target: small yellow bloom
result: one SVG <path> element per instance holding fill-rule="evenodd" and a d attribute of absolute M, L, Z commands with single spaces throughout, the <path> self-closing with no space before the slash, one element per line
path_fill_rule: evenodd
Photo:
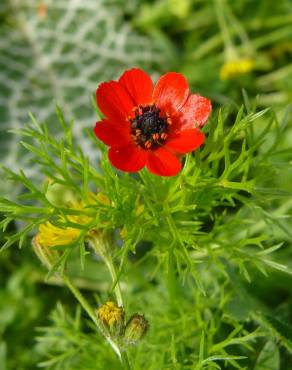
<path fill-rule="evenodd" d="M 66 227 L 62 228 L 54 225 L 49 221 L 40 225 L 38 233 L 36 236 L 36 241 L 41 245 L 45 247 L 51 247 L 59 245 L 66 245 L 71 243 L 79 237 L 82 229 L 71 227 Z M 73 223 L 81 225 L 85 225 L 90 222 L 93 218 L 83 214 L 78 215 L 68 215 L 67 219 L 63 216 L 58 217 L 60 222 L 64 222 L 67 220 Z M 85 206 L 82 202 L 75 202 L 70 209 L 83 211 Z"/>
<path fill-rule="evenodd" d="M 240 59 L 229 61 L 223 64 L 223 65 L 220 71 L 220 79 L 222 80 L 226 80 L 234 78 L 244 74 L 248 73 L 254 69 L 255 61 L 249 58 L 243 58 L 245 59 Z"/>
<path fill-rule="evenodd" d="M 38 234 L 36 236 L 36 240 L 40 245 L 48 247 L 52 247 L 58 245 L 66 245 L 71 243 L 79 237 L 81 230 L 70 227 L 62 228 L 55 226 L 50 222 L 45 223 L 40 225 Z"/>
<path fill-rule="evenodd" d="M 105 330 L 112 334 L 116 336 L 121 334 L 122 331 L 124 326 L 124 312 L 123 308 L 118 306 L 114 303 L 109 301 L 101 306 L 97 311 L 97 315 Z"/>

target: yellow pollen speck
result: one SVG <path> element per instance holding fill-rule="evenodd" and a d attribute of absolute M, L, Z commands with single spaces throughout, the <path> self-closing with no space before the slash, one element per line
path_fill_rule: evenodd
<path fill-rule="evenodd" d="M 47 17 L 48 10 L 48 6 L 44 3 L 46 2 L 40 2 L 37 9 L 37 13 L 38 17 L 43 19 Z"/>
<path fill-rule="evenodd" d="M 144 147 L 148 149 L 151 148 L 152 144 L 151 141 L 147 140 L 149 141 L 146 141 L 144 145 L 146 146 Z"/>
<path fill-rule="evenodd" d="M 220 79 L 222 80 L 226 80 L 234 78 L 244 74 L 248 73 L 254 69 L 255 61 L 249 58 L 243 58 L 245 59 L 240 59 L 231 61 L 224 63 L 220 71 Z"/>

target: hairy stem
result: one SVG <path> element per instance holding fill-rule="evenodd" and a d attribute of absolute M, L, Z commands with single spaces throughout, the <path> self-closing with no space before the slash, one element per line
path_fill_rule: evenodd
<path fill-rule="evenodd" d="M 64 282 L 69 289 L 80 304 L 82 307 L 87 313 L 97 327 L 100 332 L 102 333 L 102 329 L 101 328 L 98 320 L 93 309 L 89 303 L 87 301 L 80 291 L 72 282 L 67 275 L 63 275 L 62 278 Z M 106 339 L 111 346 L 114 351 L 120 359 L 122 362 L 122 357 L 121 352 L 117 345 L 108 337 L 106 337 Z"/>

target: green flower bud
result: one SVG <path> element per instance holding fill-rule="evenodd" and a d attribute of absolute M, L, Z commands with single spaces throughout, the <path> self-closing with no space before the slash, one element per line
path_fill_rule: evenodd
<path fill-rule="evenodd" d="M 46 197 L 49 201 L 49 202 L 55 206 L 62 206 L 66 207 L 72 203 L 76 202 L 76 198 L 73 193 L 71 189 L 64 185 L 57 183 L 53 182 L 52 180 L 48 179 L 48 185 L 46 193 Z"/>
<path fill-rule="evenodd" d="M 124 336 L 124 339 L 127 344 L 137 344 L 143 337 L 146 333 L 149 327 L 149 323 L 148 322 L 144 317 L 145 316 L 141 315 L 137 314 L 132 315 L 130 319 L 128 321 L 126 325 Z"/>

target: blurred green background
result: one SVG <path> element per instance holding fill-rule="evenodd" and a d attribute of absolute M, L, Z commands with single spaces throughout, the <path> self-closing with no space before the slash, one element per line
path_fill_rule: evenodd
<path fill-rule="evenodd" d="M 242 87 L 253 100 L 259 94 L 258 103 L 263 106 L 275 105 L 284 107 L 291 100 L 292 80 L 291 56 L 292 52 L 292 2 L 288 0 L 263 0 L 259 1 L 247 0 L 228 1 L 220 0 L 161 0 L 157 1 L 119 0 L 43 0 L 0 0 L 0 118 L 1 142 L 0 149 L 1 161 L 14 168 L 27 167 L 28 174 L 37 174 L 37 169 L 28 165 L 27 155 L 20 152 L 19 139 L 7 134 L 5 130 L 23 126 L 28 120 L 28 110 L 40 121 L 54 122 L 55 103 L 61 105 L 68 118 L 74 118 L 78 123 L 75 127 L 77 137 L 83 138 L 83 127 L 91 127 L 96 119 L 91 99 L 99 82 L 117 77 L 127 68 L 134 66 L 143 67 L 155 77 L 168 70 L 176 70 L 185 74 L 193 90 L 210 97 L 214 104 L 230 103 L 239 105 L 242 100 Z M 250 59 L 253 64 L 251 72 L 221 81 L 220 70 L 226 61 Z M 88 155 L 92 153 L 87 143 L 82 147 Z M 5 191 L 5 182 L 0 188 Z"/>
<path fill-rule="evenodd" d="M 93 127 L 96 117 L 92 102 L 96 87 L 102 81 L 117 77 L 127 68 L 138 66 L 143 68 L 155 78 L 166 71 L 175 70 L 185 74 L 193 92 L 197 91 L 211 99 L 215 108 L 224 105 L 236 108 L 243 103 L 243 88 L 251 103 L 257 103 L 259 107 L 272 107 L 280 117 L 292 99 L 292 0 L 216 0 L 160 0 L 156 1 L 138 0 L 0 0 L 0 162 L 14 170 L 21 168 L 31 177 L 42 180 L 37 167 L 30 164 L 28 154 L 22 151 L 19 138 L 6 131 L 21 127 L 29 121 L 28 112 L 34 114 L 39 121 L 47 121 L 53 128 L 55 119 L 55 104 L 62 106 L 67 117 L 76 121 L 74 129 L 85 153 L 95 160 L 98 154 L 86 139 L 83 128 Z M 35 328 L 48 323 L 48 315 L 58 299 L 72 300 L 65 289 L 42 284 L 42 274 L 38 263 L 29 248 L 19 251 L 16 247 L 0 254 L 0 369 L 33 369 L 41 357 L 34 346 Z M 275 300 L 270 303 L 274 306 L 291 303 L 291 280 L 284 280 L 282 276 L 273 282 L 270 292 L 277 292 Z M 0 179 L 0 194 L 16 194 L 20 189 L 14 188 L 4 179 Z M 269 295 L 269 289 L 263 283 L 262 292 Z"/>

